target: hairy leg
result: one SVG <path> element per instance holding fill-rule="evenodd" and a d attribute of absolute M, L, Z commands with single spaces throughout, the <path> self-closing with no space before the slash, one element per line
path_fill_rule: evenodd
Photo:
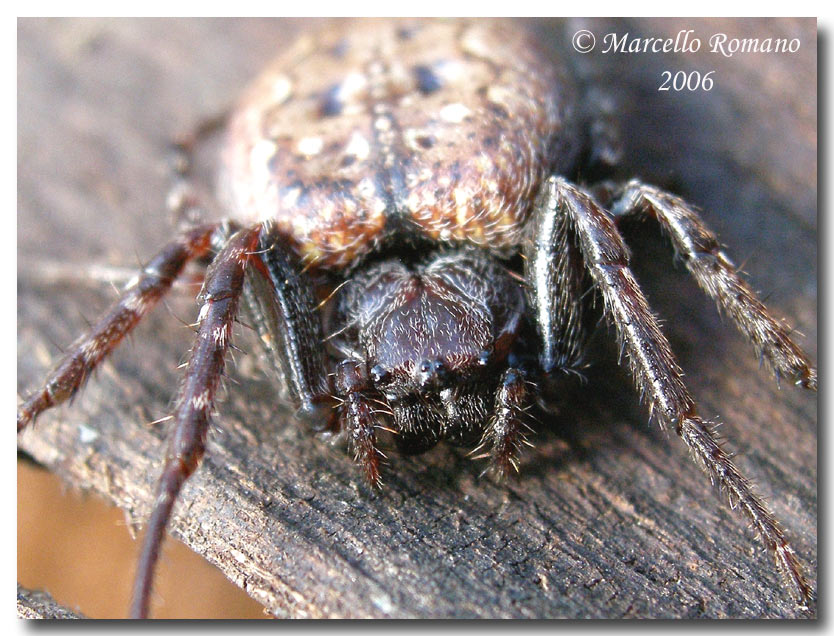
<path fill-rule="evenodd" d="M 245 271 L 256 250 L 261 226 L 239 231 L 232 237 L 213 262 L 208 272 L 201 296 L 202 300 L 197 337 L 174 408 L 174 424 L 162 473 L 157 485 L 155 504 L 146 532 L 136 575 L 130 616 L 136 618 L 147 617 L 153 573 L 171 511 L 183 484 L 196 468 L 205 450 L 205 440 L 216 393 L 222 374 L 243 284 Z"/>
<path fill-rule="evenodd" d="M 567 216 L 580 244 L 585 263 L 604 299 L 607 316 L 616 329 L 638 390 L 648 401 L 651 412 L 658 417 L 662 425 L 672 426 L 692 452 L 697 462 L 728 495 L 732 506 L 742 508 L 800 602 L 806 604 L 814 598 L 813 591 L 806 580 L 800 563 L 772 514 L 740 473 L 718 441 L 710 425 L 698 416 L 694 402 L 682 381 L 682 373 L 660 328 L 628 266 L 628 251 L 611 217 L 597 205 L 594 199 L 562 179 L 553 177 L 547 184 L 547 204 L 538 210 L 540 214 Z"/>
<path fill-rule="evenodd" d="M 65 355 L 44 381 L 43 385 L 24 400 L 17 413 L 17 430 L 20 431 L 36 419 L 40 413 L 73 397 L 96 367 L 113 351 L 124 338 L 167 292 L 189 261 L 203 256 L 210 250 L 212 234 L 217 230 L 216 224 L 198 226 L 184 233 L 167 245 L 145 266 L 140 274 L 130 283 L 122 296 L 92 328 L 72 344 Z"/>
<path fill-rule="evenodd" d="M 340 423 L 347 435 L 349 451 L 353 453 L 354 459 L 362 468 L 366 478 L 372 487 L 381 488 L 380 460 L 383 455 L 377 447 L 375 430 L 379 425 L 378 410 L 372 406 L 373 398 L 369 397 L 368 392 L 371 388 L 367 380 L 364 376 L 363 365 L 355 361 L 348 360 L 341 363 L 337 368 L 335 382 L 338 393 L 343 402 L 340 407 Z M 388 412 L 382 400 L 376 400 L 378 404 Z"/>
<path fill-rule="evenodd" d="M 530 445 L 526 438 L 526 432 L 530 430 L 524 419 L 531 402 L 530 387 L 524 373 L 519 369 L 512 367 L 504 371 L 495 395 L 493 411 L 486 428 L 481 443 L 472 453 L 477 453 L 483 449 L 484 453 L 473 455 L 475 459 L 490 457 L 492 468 L 501 479 L 513 472 L 518 472 L 518 456 L 523 445 Z"/>
<path fill-rule="evenodd" d="M 676 250 L 699 285 L 733 321 L 741 332 L 751 341 L 760 357 L 767 361 L 777 378 L 784 377 L 808 389 L 817 390 L 817 373 L 804 352 L 790 337 L 791 327 L 774 319 L 723 251 L 716 237 L 706 226 L 695 208 L 676 196 L 633 179 L 616 193 L 612 211 L 618 219 L 642 215 L 654 218 L 669 237 Z"/>

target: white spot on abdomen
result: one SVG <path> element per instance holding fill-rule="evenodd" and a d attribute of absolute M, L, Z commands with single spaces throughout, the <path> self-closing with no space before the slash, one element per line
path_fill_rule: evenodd
<path fill-rule="evenodd" d="M 463 104 L 459 103 L 453 103 L 445 106 L 441 109 L 439 115 L 442 120 L 449 123 L 460 123 L 471 114 L 471 110 Z"/>
<path fill-rule="evenodd" d="M 370 144 L 365 136 L 358 132 L 354 132 L 345 150 L 345 154 L 354 156 L 359 160 L 364 160 L 370 155 Z"/>
<path fill-rule="evenodd" d="M 306 137 L 298 141 L 297 148 L 299 153 L 309 157 L 316 155 L 322 150 L 324 143 L 322 137 Z"/>

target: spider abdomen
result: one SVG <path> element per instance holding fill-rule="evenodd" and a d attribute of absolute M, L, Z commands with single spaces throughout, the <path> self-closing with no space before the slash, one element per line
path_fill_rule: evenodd
<path fill-rule="evenodd" d="M 243 222 L 270 221 L 304 259 L 320 267 L 340 269 L 372 251 L 380 241 L 404 229 L 444 243 L 466 242 L 493 247 L 516 246 L 532 201 L 544 178 L 554 169 L 561 172 L 573 164 L 578 137 L 574 120 L 575 88 L 557 58 L 537 46 L 527 31 L 491 21 L 403 22 L 397 30 L 370 20 L 320 34 L 315 46 L 305 37 L 276 61 L 252 86 L 231 119 L 221 174 L 221 189 L 236 217 Z"/>

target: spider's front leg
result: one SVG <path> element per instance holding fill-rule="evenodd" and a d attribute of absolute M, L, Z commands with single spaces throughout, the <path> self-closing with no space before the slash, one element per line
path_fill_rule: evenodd
<path fill-rule="evenodd" d="M 134 586 L 131 617 L 147 617 L 152 579 L 167 524 L 181 487 L 196 468 L 205 451 L 206 436 L 217 389 L 222 376 L 232 331 L 241 298 L 245 298 L 246 306 L 268 358 L 281 374 L 299 414 L 325 428 L 334 402 L 326 370 L 320 323 L 312 288 L 286 244 L 266 227 L 259 225 L 238 232 L 230 238 L 209 267 L 201 296 L 203 302 L 199 317 L 198 334 L 175 405 L 174 424 L 162 473 L 157 485 L 155 506 L 148 524 Z"/>
<path fill-rule="evenodd" d="M 17 428 L 18 432 L 33 422 L 41 412 L 58 405 L 74 396 L 97 366 L 117 347 L 128 334 L 168 291 L 189 261 L 200 258 L 210 251 L 212 237 L 219 228 L 215 223 L 190 229 L 167 245 L 144 267 L 142 271 L 128 286 L 124 293 L 105 315 L 96 322 L 88 332 L 75 341 L 41 386 L 24 400 L 17 411 Z"/>
<path fill-rule="evenodd" d="M 256 252 L 261 226 L 238 231 L 228 242 L 210 266 L 201 295 L 202 300 L 197 337 L 175 405 L 174 422 L 162 474 L 157 484 L 155 504 L 146 532 L 137 571 L 130 615 L 135 618 L 147 617 L 152 579 L 165 531 L 174 503 L 185 480 L 193 473 L 204 453 L 205 441 L 216 392 L 222 375 L 243 285 L 245 271 Z"/>
<path fill-rule="evenodd" d="M 728 493 L 731 502 L 743 510 L 789 583 L 791 590 L 804 605 L 815 597 L 796 556 L 772 514 L 740 473 L 718 441 L 710 426 L 698 416 L 694 402 L 682 380 L 682 372 L 628 265 L 628 251 L 610 215 L 600 208 L 593 198 L 560 178 L 553 177 L 547 183 L 537 211 L 540 244 L 546 243 L 548 228 L 559 228 L 561 223 L 567 223 L 570 233 L 576 237 L 585 266 L 603 297 L 607 316 L 616 329 L 620 343 L 627 357 L 634 381 L 641 395 L 646 395 L 651 412 L 659 417 L 661 424 L 673 427 L 714 482 Z M 554 241 L 559 237 L 551 234 Z"/>
<path fill-rule="evenodd" d="M 529 224 L 524 249 L 524 271 L 527 299 L 532 311 L 540 345 L 539 356 L 539 366 L 546 375 L 578 369 L 582 361 L 582 354 L 588 331 L 585 325 L 590 284 L 578 243 L 566 215 L 535 213 Z M 549 193 L 545 191 L 535 207 L 539 210 L 546 208 Z"/>
<path fill-rule="evenodd" d="M 610 193 L 614 198 L 612 212 L 618 220 L 640 215 L 654 218 L 671 241 L 692 275 L 700 286 L 732 320 L 754 346 L 759 356 L 767 361 L 777 378 L 786 377 L 797 384 L 812 390 L 817 389 L 817 372 L 804 352 L 790 337 L 791 330 L 788 326 L 774 319 L 722 250 L 717 238 L 706 226 L 696 209 L 678 197 L 633 179 L 623 187 Z"/>
<path fill-rule="evenodd" d="M 282 384 L 288 393 L 287 398 L 297 409 L 298 414 L 317 431 L 333 427 L 333 394 L 328 374 L 321 320 L 313 287 L 296 256 L 281 238 L 268 231 L 262 234 L 254 266 L 247 273 L 244 286 L 245 310 L 253 328 L 257 331 L 262 349 L 269 363 L 281 377 Z"/>
<path fill-rule="evenodd" d="M 378 425 L 377 409 L 372 406 L 372 400 L 383 406 L 384 402 L 369 396 L 373 389 L 364 371 L 364 364 L 351 360 L 345 360 L 338 366 L 336 373 L 335 386 L 342 403 L 340 407 L 340 424 L 346 432 L 349 449 L 353 454 L 355 461 L 361 466 L 370 485 L 375 488 L 381 488 L 381 480 L 379 467 L 380 459 L 383 455 L 377 446 L 375 429 Z"/>
<path fill-rule="evenodd" d="M 531 385 L 523 369 L 511 366 L 503 372 L 494 399 L 493 410 L 480 444 L 472 453 L 476 453 L 489 446 L 489 450 L 481 454 L 473 455 L 475 459 L 490 457 L 491 463 L 487 470 L 493 469 L 499 479 L 504 478 L 513 472 L 519 472 L 518 456 L 523 445 L 531 446 L 526 437 L 526 432 L 531 430 L 524 420 L 531 403 Z"/>

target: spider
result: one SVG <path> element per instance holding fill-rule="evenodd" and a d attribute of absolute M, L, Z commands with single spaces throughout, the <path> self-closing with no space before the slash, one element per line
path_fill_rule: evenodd
<path fill-rule="evenodd" d="M 19 429 L 78 390 L 91 371 L 166 291 L 188 261 L 206 257 L 215 249 L 203 288 L 198 337 L 175 408 L 176 425 L 137 577 L 135 615 L 145 615 L 152 572 L 168 516 L 181 484 L 197 466 L 240 299 L 300 413 L 322 429 L 344 429 L 357 460 L 371 484 L 380 482 L 378 436 L 387 432 L 401 452 L 421 452 L 441 440 L 481 449 L 499 474 L 513 471 L 525 437 L 525 413 L 548 378 L 580 367 L 590 304 L 598 292 L 617 331 L 637 385 L 661 421 L 677 431 L 713 476 L 747 511 L 803 601 L 812 595 L 782 533 L 698 416 L 668 346 L 628 268 L 628 253 L 616 227 L 622 220 L 641 215 L 652 217 L 667 231 L 695 277 L 748 336 L 776 373 L 813 390 L 817 374 L 783 325 L 773 320 L 741 279 L 693 207 L 670 194 L 637 181 L 581 187 L 559 175 L 572 174 L 583 142 L 573 81 L 556 62 L 542 59 L 523 34 L 505 27 L 446 25 L 388 30 L 380 34 L 419 54 L 446 50 L 451 65 L 424 63 L 411 56 L 404 90 L 393 73 L 369 63 L 360 66 L 369 89 L 357 92 L 344 57 L 377 49 L 376 27 L 364 39 L 346 32 L 321 35 L 332 43 L 321 48 L 343 80 L 326 85 L 288 87 L 309 98 L 297 112 L 275 95 L 288 89 L 279 69 L 305 70 L 288 55 L 259 81 L 232 118 L 224 163 L 227 207 L 235 212 L 221 221 L 192 226 L 158 253 L 112 311 L 76 342 L 45 383 L 24 402 L 18 414 Z M 462 46 L 481 47 L 508 76 L 497 83 L 455 85 L 454 64 L 463 65 Z M 402 96 L 436 107 L 435 133 L 415 126 L 416 110 Z M 321 134 L 303 136 L 287 122 L 300 113 L 321 123 Z M 344 113 L 357 109 L 372 127 L 337 137 L 340 125 L 357 124 Z M 455 156 L 438 148 L 451 135 Z M 427 177 L 418 169 L 438 152 Z"/>

